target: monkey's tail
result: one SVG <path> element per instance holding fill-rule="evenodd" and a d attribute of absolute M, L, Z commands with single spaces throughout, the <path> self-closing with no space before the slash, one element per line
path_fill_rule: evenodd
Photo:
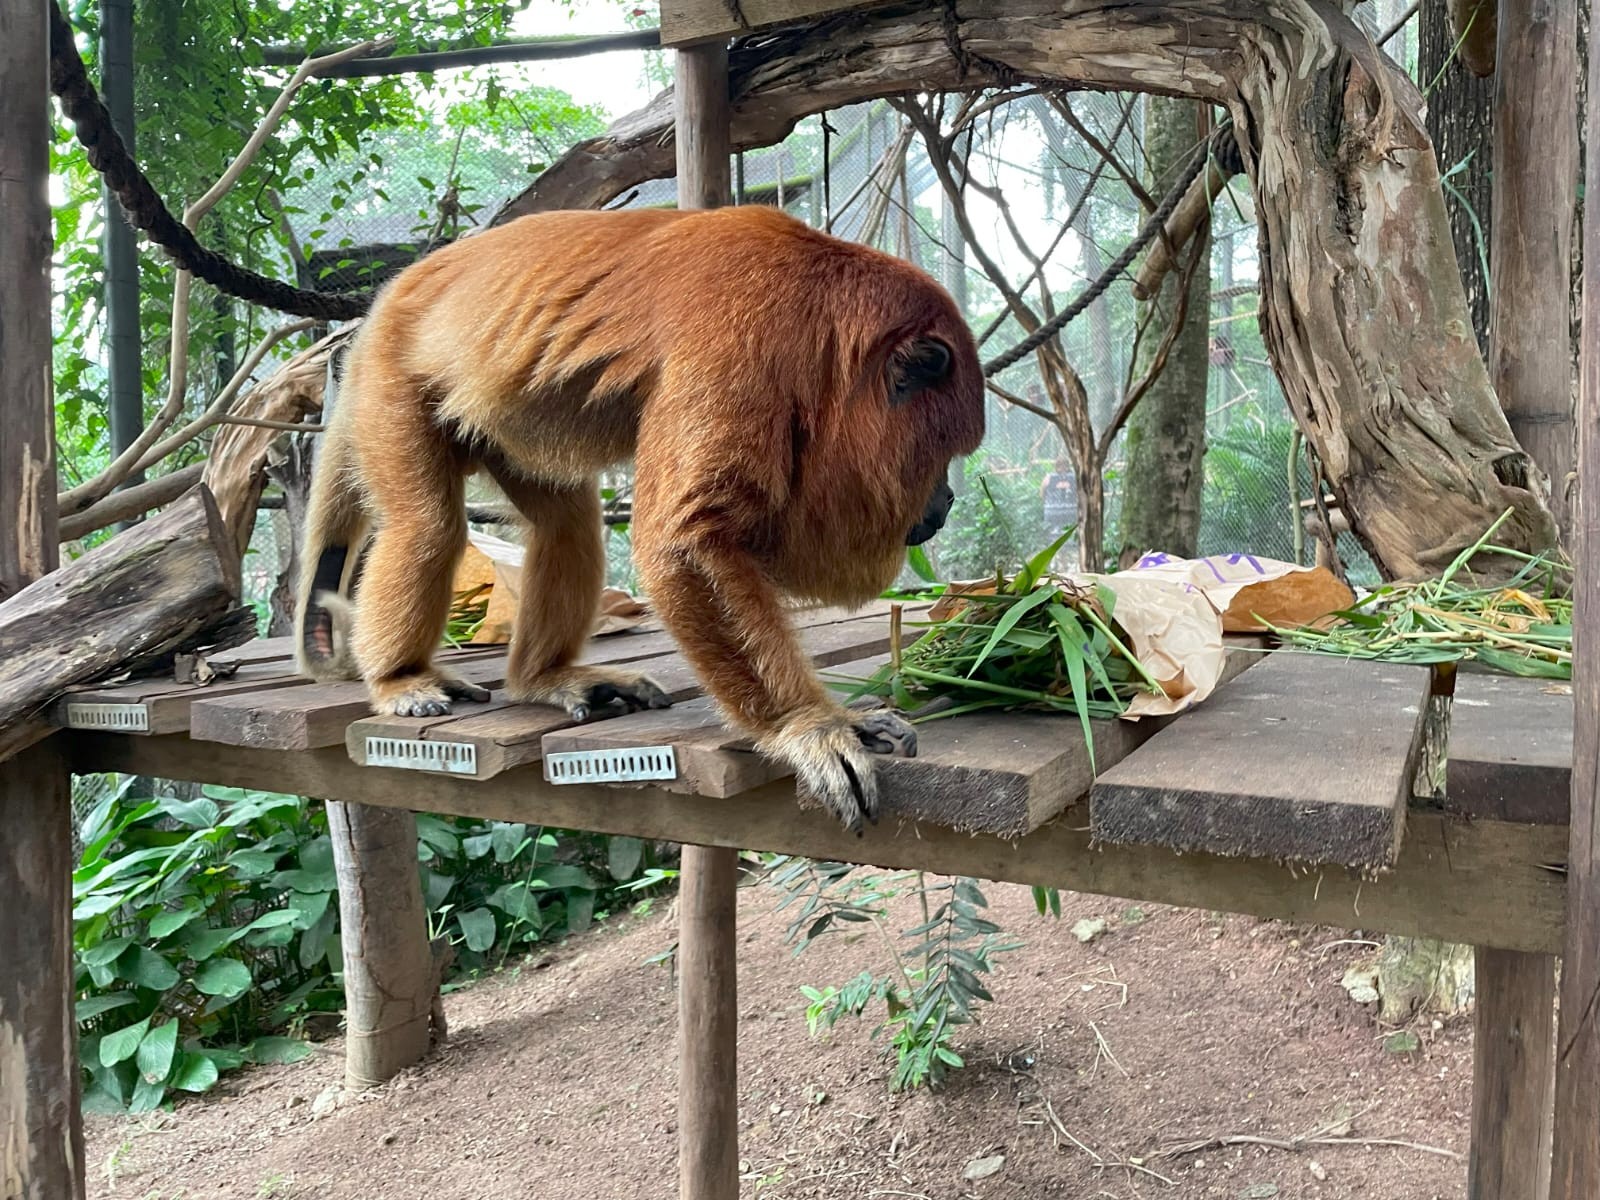
<path fill-rule="evenodd" d="M 353 609 L 349 598 L 355 589 L 361 550 L 368 523 L 350 447 L 338 424 L 324 435 L 314 472 L 301 559 L 295 630 L 296 659 L 300 672 L 319 682 L 359 679 L 360 672 L 351 648 Z"/>

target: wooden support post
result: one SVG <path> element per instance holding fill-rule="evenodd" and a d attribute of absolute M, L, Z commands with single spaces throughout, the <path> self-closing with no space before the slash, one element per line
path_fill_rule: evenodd
<path fill-rule="evenodd" d="M 1600 214 L 1585 210 L 1580 385 L 1577 418 L 1577 457 L 1579 486 L 1572 544 L 1575 569 L 1574 658 L 1574 746 L 1567 869 L 1567 901 L 1558 1026 L 1551 1200 L 1600 1196 L 1600 1003 L 1600 812 L 1600 607 L 1600 451 Z M 1600 194 L 1600 121 L 1587 123 L 1586 193 Z M 1590 21 L 1588 95 L 1600 97 L 1600 22 Z"/>
<path fill-rule="evenodd" d="M 1472 1135 L 1468 1191 L 1469 1200 L 1545 1200 L 1549 1177 L 1553 1073 L 1552 1038 L 1555 1018 L 1553 962 L 1551 956 L 1477 947 L 1475 953 L 1475 1018 Z"/>
<path fill-rule="evenodd" d="M 1568 526 L 1567 483 L 1572 464 L 1572 443 L 1568 290 L 1549 283 L 1565 277 L 1569 265 L 1571 215 L 1576 182 L 1576 11 L 1556 0 L 1507 0 L 1500 5 L 1497 55 L 1491 259 L 1490 366 L 1499 397 L 1518 440 L 1552 482 L 1552 509 L 1561 525 Z M 1548 1189 L 1555 975 L 1550 957 L 1479 948 L 1476 957 L 1476 1045 L 1472 1156 L 1468 1178 L 1470 1200 L 1538 1200 Z"/>
<path fill-rule="evenodd" d="M 1576 9 L 1562 0 L 1501 0 L 1499 14 L 1493 149 L 1489 361 L 1497 392 L 1517 440 L 1551 481 L 1551 508 L 1562 528 L 1570 527 L 1567 487 L 1573 461 L 1569 288 L 1553 284 L 1569 278 L 1570 236 L 1577 172 Z M 1469 1200 L 1542 1200 L 1549 1187 L 1552 1096 L 1555 965 L 1551 957 L 1478 947 L 1475 956 L 1475 1062 Z"/>
<path fill-rule="evenodd" d="M 1578 181 L 1577 56 L 1577 6 L 1569 0 L 1500 0 L 1493 135 L 1489 365 L 1493 383 L 1516 440 L 1550 480 L 1550 509 L 1564 533 L 1570 526 L 1568 495 L 1573 467 L 1571 316 L 1571 228 Z"/>
<path fill-rule="evenodd" d="M 681 864 L 677 961 L 679 980 L 679 1200 L 738 1200 L 736 891 L 737 851 L 719 847 L 684 846 Z"/>
<path fill-rule="evenodd" d="M 85 1177 L 73 994 L 70 864 L 71 829 L 69 778 L 56 748 L 47 742 L 0 763 L 0 892 L 6 908 L 0 927 L 0 1194 L 8 1200 L 64 1200 L 85 1195 Z M 51 370 L 50 285 L 51 220 L 47 197 L 49 114 L 47 0 L 23 0 L 0 5 L 0 256 L 0 530 L 0 600 L 56 567 L 57 547 Z"/>
<path fill-rule="evenodd" d="M 684 846 L 680 879 L 678 967 L 679 977 L 679 1200 L 736 1200 L 738 1195 L 736 917 L 737 851 L 725 848 Z M 683 209 L 713 208 L 728 203 L 730 191 L 728 57 L 724 42 L 677 51 L 675 75 L 678 206 Z"/>
<path fill-rule="evenodd" d="M 418 829 L 412 811 L 327 801 L 326 810 L 338 884 L 346 1005 L 345 1087 L 357 1091 L 379 1085 L 425 1056 L 430 1046 L 430 1015 L 440 985 L 431 950 L 417 864 Z"/>

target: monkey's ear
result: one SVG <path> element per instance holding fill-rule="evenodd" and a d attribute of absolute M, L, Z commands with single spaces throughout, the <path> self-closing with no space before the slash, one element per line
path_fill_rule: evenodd
<path fill-rule="evenodd" d="M 953 355 L 948 345 L 938 338 L 918 337 L 904 344 L 891 356 L 889 401 L 890 407 L 897 407 L 906 403 L 923 391 L 942 382 L 948 377 L 953 361 Z"/>

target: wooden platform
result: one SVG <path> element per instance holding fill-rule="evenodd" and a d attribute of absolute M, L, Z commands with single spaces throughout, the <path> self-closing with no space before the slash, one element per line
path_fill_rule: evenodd
<path fill-rule="evenodd" d="M 720 722 L 666 633 L 651 627 L 594 640 L 586 661 L 637 663 L 680 701 L 671 709 L 574 723 L 558 710 L 495 699 L 434 719 L 375 718 L 359 684 L 314 685 L 296 678 L 283 641 L 253 642 L 222 661 L 234 673 L 203 688 L 143 680 L 71 695 L 56 710 L 63 723 L 82 727 L 68 741 L 77 770 L 113 770 L 418 809 L 968 874 L 1293 919 L 1313 919 L 1548 953 L 1561 944 L 1565 798 L 1570 768 L 1571 696 L 1545 682 L 1464 675 L 1458 685 L 1445 810 L 1429 812 L 1408 803 L 1426 703 L 1427 671 L 1286 653 L 1262 654 L 1259 641 L 1234 639 L 1222 687 L 1192 712 L 1158 721 L 1093 721 L 1096 780 L 1078 721 L 1070 716 L 991 712 L 924 723 L 917 758 L 880 760 L 885 815 L 859 839 L 796 799 L 786 768 L 759 755 Z M 854 613 L 818 608 L 793 615 L 803 646 L 829 677 L 861 678 L 886 659 L 890 637 L 887 604 Z M 670 757 L 666 777 L 602 786 L 550 782 L 546 757 L 577 752 Z M 504 648 L 472 648 L 444 655 L 459 672 L 492 688 L 505 679 Z"/>

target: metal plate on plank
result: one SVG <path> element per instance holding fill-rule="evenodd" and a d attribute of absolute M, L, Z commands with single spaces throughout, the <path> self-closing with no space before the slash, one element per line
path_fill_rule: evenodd
<path fill-rule="evenodd" d="M 553 784 L 576 784 L 670 780 L 676 778 L 677 768 L 675 749 L 671 745 L 557 752 L 546 754 L 544 758 L 546 780 Z"/>
<path fill-rule="evenodd" d="M 68 728 L 120 732 L 149 732 L 149 711 L 144 703 L 118 703 L 72 702 L 66 703 L 66 722 Z"/>
<path fill-rule="evenodd" d="M 453 774 L 474 775 L 477 769 L 476 746 L 470 743 L 375 736 L 368 736 L 365 743 L 366 765 L 412 770 L 441 772 Z"/>

